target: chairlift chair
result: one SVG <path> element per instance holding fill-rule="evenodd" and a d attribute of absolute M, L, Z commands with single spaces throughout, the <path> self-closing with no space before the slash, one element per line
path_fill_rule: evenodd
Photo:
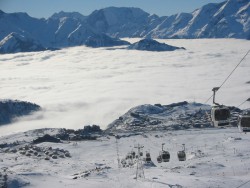
<path fill-rule="evenodd" d="M 219 87 L 216 87 L 212 89 L 213 93 L 213 103 L 214 105 L 211 110 L 211 119 L 213 123 L 214 127 L 222 127 L 229 126 L 230 124 L 229 117 L 230 119 L 230 111 L 228 107 L 221 105 L 215 102 L 215 94 L 219 89 Z"/>

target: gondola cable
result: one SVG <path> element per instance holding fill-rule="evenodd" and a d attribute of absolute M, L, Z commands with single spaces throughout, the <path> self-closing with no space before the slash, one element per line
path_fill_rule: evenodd
<path fill-rule="evenodd" d="M 250 51 L 249 49 L 248 51 L 236 66 L 227 77 L 220 86 L 219 86 L 217 91 L 221 88 L 233 73 L 242 62 L 249 53 Z M 204 103 L 206 104 L 213 96 L 212 94 Z"/>
<path fill-rule="evenodd" d="M 250 102 L 250 98 L 249 98 L 243 102 L 239 105 L 236 107 L 238 108 L 248 101 Z"/>
<path fill-rule="evenodd" d="M 239 188 L 242 187 L 244 185 L 245 185 L 250 182 L 250 180 L 246 181 L 248 182 L 245 182 L 237 187 L 235 188 Z"/>

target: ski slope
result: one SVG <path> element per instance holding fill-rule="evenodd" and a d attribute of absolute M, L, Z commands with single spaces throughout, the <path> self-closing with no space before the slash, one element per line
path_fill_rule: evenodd
<path fill-rule="evenodd" d="M 156 188 L 161 187 L 179 188 L 190 187 L 218 187 L 233 188 L 243 185 L 242 188 L 246 188 L 250 186 L 250 151 L 248 146 L 250 142 L 249 134 L 239 133 L 236 128 L 230 128 L 226 129 L 198 129 L 174 131 L 157 132 L 142 132 L 137 135 L 133 135 L 133 133 L 120 134 L 121 138 L 117 142 L 118 148 L 119 160 L 124 159 L 128 152 L 137 150 L 133 147 L 138 144 L 143 145 L 143 158 L 146 151 L 150 152 L 154 166 L 145 165 L 144 170 L 145 178 L 141 178 L 135 179 L 136 169 L 136 162 L 133 158 L 134 165 L 124 168 L 118 168 L 116 144 L 115 136 L 103 136 L 94 141 L 86 141 L 54 143 L 45 142 L 31 146 L 36 147 L 54 150 L 67 150 L 72 157 L 68 157 L 45 160 L 44 156 L 40 157 L 36 156 L 31 152 L 31 156 L 22 155 L 20 148 L 27 146 L 31 148 L 30 144 L 32 140 L 44 134 L 48 133 L 52 135 L 57 133 L 56 129 L 37 130 L 1 137 L 0 142 L 11 143 L 19 140 L 19 145 L 0 149 L 0 174 L 8 174 L 7 183 L 8 187 L 32 187 L 36 188 L 49 187 L 84 187 L 88 188 L 97 187 L 152 187 Z M 157 163 L 156 158 L 160 151 L 162 143 L 165 143 L 164 149 L 170 151 L 170 162 L 166 163 Z M 177 158 L 177 151 L 181 150 L 184 142 L 186 146 L 187 160 L 180 162 Z M 17 152 L 12 152 L 15 148 Z"/>

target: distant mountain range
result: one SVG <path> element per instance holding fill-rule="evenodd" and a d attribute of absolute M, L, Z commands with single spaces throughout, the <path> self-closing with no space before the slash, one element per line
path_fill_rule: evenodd
<path fill-rule="evenodd" d="M 88 16 L 84 16 L 76 12 L 69 13 L 65 12 L 56 13 L 47 19 L 41 19 L 33 18 L 25 13 L 6 13 L 0 10 L 0 54 L 6 52 L 6 42 L 8 47 L 15 46 L 7 40 L 13 40 L 13 38 L 27 38 L 28 41 L 32 41 L 40 48 L 57 48 L 82 45 L 86 43 L 88 37 L 106 39 L 111 42 L 112 38 L 129 37 L 162 38 L 229 38 L 250 39 L 250 4 L 249 0 L 229 0 L 224 2 L 215 4 L 215 3 L 208 4 L 190 13 L 182 13 L 169 16 L 160 17 L 156 15 L 151 15 L 138 8 L 122 8 L 112 7 L 96 10 Z M 16 51 L 11 48 L 10 51 Z M 4 50 L 1 48 L 5 45 Z M 107 37 L 102 36 L 107 35 Z"/>

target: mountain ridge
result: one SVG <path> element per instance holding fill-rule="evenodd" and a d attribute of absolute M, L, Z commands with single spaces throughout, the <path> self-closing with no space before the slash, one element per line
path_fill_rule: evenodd
<path fill-rule="evenodd" d="M 196 38 L 227 38 L 250 39 L 250 3 L 246 0 L 229 0 L 219 3 L 210 3 L 199 8 L 190 13 L 181 13 L 169 16 L 164 16 L 160 17 L 156 15 L 151 15 L 139 8 L 129 7 L 109 7 L 93 11 L 89 16 L 84 16 L 77 12 L 62 12 L 56 13 L 47 19 L 42 18 L 40 19 L 30 17 L 27 13 L 10 13 L 0 12 L 0 23 L 1 27 L 0 36 L 0 41 L 10 34 L 14 32 L 29 38 L 33 38 L 46 48 L 50 47 L 55 48 L 84 45 L 87 39 L 91 37 L 99 36 L 104 34 L 110 37 L 116 38 L 129 37 L 154 38 L 164 39 L 173 38 L 195 39 Z"/>

